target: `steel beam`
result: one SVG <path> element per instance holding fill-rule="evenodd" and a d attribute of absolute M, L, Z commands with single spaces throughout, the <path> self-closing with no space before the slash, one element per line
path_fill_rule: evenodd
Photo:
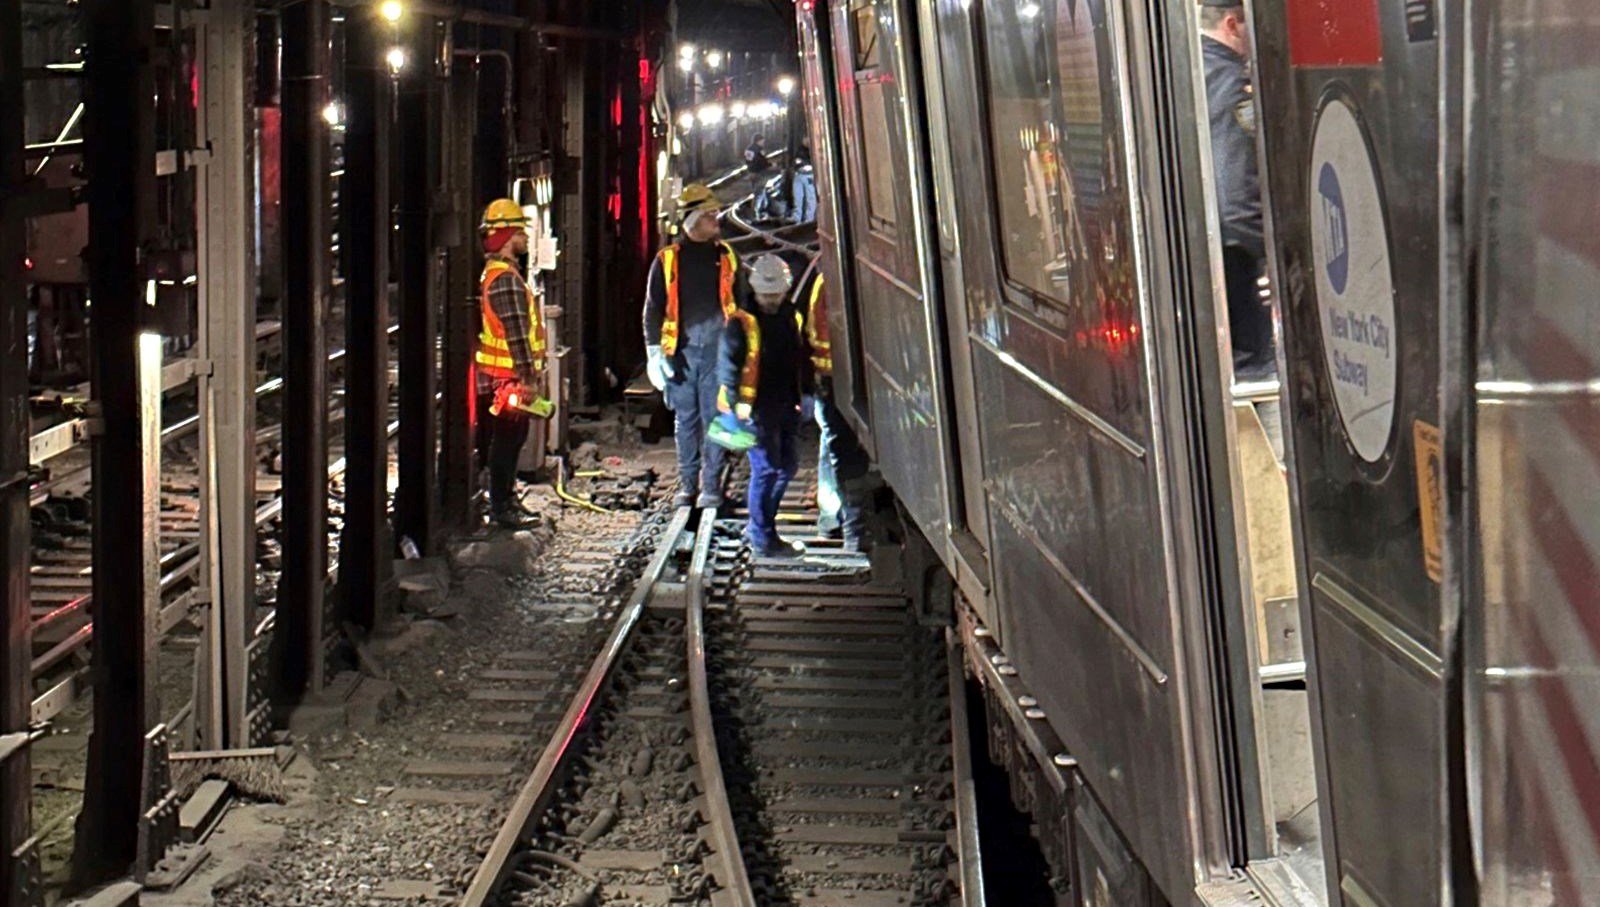
<path fill-rule="evenodd" d="M 27 294 L 23 265 L 26 253 L 24 219 L 11 213 L 12 201 L 22 194 L 26 178 L 20 0 L 0 0 L 0 484 L 0 565 L 5 583 L 0 588 L 0 738 L 26 741 L 32 708 L 29 581 L 28 434 Z M 28 906 L 39 902 L 29 867 L 30 854 L 18 853 L 31 833 L 31 784 L 28 748 L 25 742 L 0 755 L 0 902 Z"/>
<path fill-rule="evenodd" d="M 123 874 L 135 860 L 139 835 L 144 739 L 158 713 L 153 681 L 159 596 L 159 558 L 153 553 L 159 476 L 150 473 L 160 449 L 150 450 L 151 421 L 160 418 L 143 383 L 152 352 L 140 336 L 146 323 L 144 256 L 156 220 L 154 182 L 154 3 L 150 0 L 87 0 L 82 4 L 87 53 L 85 137 L 89 231 L 88 263 L 95 316 L 90 331 L 91 381 L 100 428 L 93 442 L 93 621 L 99 642 L 93 653 L 94 724 L 90 737 L 83 809 L 78 819 L 73 871 L 75 884 L 90 884 Z M 159 378 L 159 342 L 154 345 L 156 382 Z"/>
<path fill-rule="evenodd" d="M 443 521 L 454 528 L 464 528 L 469 521 L 477 469 L 474 430 L 475 391 L 471 366 L 474 342 L 479 326 L 479 304 L 476 291 L 478 265 L 482 258 L 475 240 L 474 149 L 478 115 L 478 73 L 473 68 L 461 67 L 452 72 L 443 121 L 452 127 L 444 131 L 444 164 L 450 209 L 442 214 L 447 248 L 442 362 L 444 401 L 440 463 Z"/>
<path fill-rule="evenodd" d="M 389 194 L 392 81 L 384 58 L 393 40 L 392 27 L 379 19 L 375 6 L 351 10 L 346 21 L 346 109 L 345 174 L 341 184 L 342 242 L 345 255 L 346 327 L 346 484 L 344 528 L 340 546 L 340 578 L 345 619 L 370 630 L 377 621 L 382 570 L 391 563 L 391 550 L 386 539 L 387 481 L 388 359 L 390 203 Z"/>
<path fill-rule="evenodd" d="M 206 479 L 202 484 L 201 579 L 210 595 L 202 664 L 206 669 L 208 701 L 195 704 L 202 745 L 208 748 L 244 747 L 252 744 L 249 721 L 248 625 L 254 608 L 256 551 L 255 496 L 255 354 L 256 324 L 252 160 L 254 119 L 248 113 L 248 67 L 254 67 L 255 15 L 241 4 L 217 4 L 202 27 L 199 136 L 211 153 L 200 175 L 196 211 L 201 262 L 199 288 L 200 357 L 205 364 L 199 375 L 199 416 L 202 465 Z"/>
<path fill-rule="evenodd" d="M 408 537 L 425 552 L 431 551 L 437 496 L 435 480 L 437 439 L 436 398 L 437 303 L 430 278 L 434 247 L 430 233 L 436 172 L 432 164 L 437 143 L 440 84 L 436 67 L 427 64 L 438 57 L 442 43 L 439 24 L 431 20 L 420 21 L 409 47 L 413 64 L 406 69 L 399 84 L 398 118 L 399 174 L 399 304 L 400 308 L 398 488 L 396 499 L 396 535 Z"/>
<path fill-rule="evenodd" d="M 305 0 L 285 7 L 282 16 L 282 221 L 290 227 L 283 230 L 285 419 L 283 425 L 283 570 L 280 580 L 273 645 L 274 674 L 279 702 L 290 702 L 323 688 L 323 624 L 328 557 L 327 319 L 331 270 L 329 226 L 328 139 L 324 111 L 330 99 L 329 9 L 326 0 Z"/>

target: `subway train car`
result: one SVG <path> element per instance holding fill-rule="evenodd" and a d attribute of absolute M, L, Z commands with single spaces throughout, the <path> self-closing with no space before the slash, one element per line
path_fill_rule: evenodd
<path fill-rule="evenodd" d="M 797 4 L 806 107 L 818 167 L 822 269 L 834 291 L 836 395 L 939 562 L 927 583 L 949 585 L 970 671 L 985 689 L 990 753 L 1010 772 L 1014 800 L 1031 812 L 1066 898 L 1080 905 L 1307 904 L 1395 907 L 1456 904 L 1600 904 L 1600 690 L 1593 681 L 1600 642 L 1600 326 L 1595 301 L 1600 282 L 1600 12 L 1572 0 L 1436 3 L 1431 0 L 1251 0 L 1255 100 L 1235 114 L 1257 123 L 1279 377 L 1245 382 L 1234 376 L 1197 7 L 1190 0 L 804 0 Z"/>

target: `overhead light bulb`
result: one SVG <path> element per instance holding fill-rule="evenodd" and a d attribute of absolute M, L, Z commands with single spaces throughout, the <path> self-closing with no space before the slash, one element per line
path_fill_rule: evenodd
<path fill-rule="evenodd" d="M 699 111 L 699 119 L 702 124 L 707 125 L 713 125 L 721 122 L 724 116 L 724 111 L 721 105 L 713 103 L 702 106 Z"/>
<path fill-rule="evenodd" d="M 691 130 L 695 124 L 696 118 L 693 112 L 686 111 L 679 115 L 677 122 L 680 128 L 685 131 Z"/>
<path fill-rule="evenodd" d="M 391 23 L 398 23 L 404 14 L 404 7 L 400 0 L 385 0 L 380 6 L 380 12 L 383 18 Z"/>
<path fill-rule="evenodd" d="M 686 43 L 679 46 L 678 53 L 680 59 L 692 59 L 696 54 L 697 50 L 694 44 L 690 43 Z"/>
<path fill-rule="evenodd" d="M 796 82 L 794 78 L 786 75 L 779 78 L 776 83 L 776 87 L 779 93 L 787 98 L 794 90 L 796 86 Z"/>
<path fill-rule="evenodd" d="M 396 46 L 390 48 L 386 55 L 386 61 L 392 73 L 397 74 L 406 67 L 407 59 L 407 54 L 403 47 Z"/>
<path fill-rule="evenodd" d="M 678 68 L 685 73 L 689 73 L 693 71 L 695 63 L 693 57 L 680 57 L 678 61 Z"/>
<path fill-rule="evenodd" d="M 720 68 L 724 62 L 724 57 L 721 51 L 714 50 L 707 53 L 706 57 L 706 61 L 709 67 L 714 70 Z"/>
<path fill-rule="evenodd" d="M 735 101 L 730 106 L 729 113 L 732 118 L 737 119 L 741 119 L 746 116 L 748 108 L 745 102 L 741 101 Z"/>
<path fill-rule="evenodd" d="M 323 119 L 330 126 L 337 126 L 342 123 L 343 113 L 341 105 L 335 101 L 327 104 L 323 110 Z"/>

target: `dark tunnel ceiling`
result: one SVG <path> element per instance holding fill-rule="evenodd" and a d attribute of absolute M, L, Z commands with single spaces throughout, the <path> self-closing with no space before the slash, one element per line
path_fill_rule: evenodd
<path fill-rule="evenodd" d="M 677 34 L 679 38 L 736 52 L 788 52 L 794 48 L 794 14 L 791 0 L 677 0 Z"/>

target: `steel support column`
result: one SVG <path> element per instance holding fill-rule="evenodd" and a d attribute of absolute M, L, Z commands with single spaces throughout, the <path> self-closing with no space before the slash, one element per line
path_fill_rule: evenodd
<path fill-rule="evenodd" d="M 412 62 L 400 80 L 398 108 L 399 184 L 399 305 L 400 309 L 398 489 L 396 499 L 396 535 L 410 537 L 423 551 L 431 551 L 437 493 L 435 479 L 437 438 L 436 393 L 437 308 L 430 277 L 433 249 L 431 224 L 435 177 L 432 161 L 436 144 L 439 80 L 434 62 L 441 52 L 439 27 L 432 19 L 419 20 L 410 48 Z"/>
<path fill-rule="evenodd" d="M 275 673 L 280 700 L 288 702 L 323 686 L 323 617 L 328 558 L 327 342 L 325 325 L 330 291 L 328 140 L 324 111 L 330 99 L 329 9 L 326 0 L 305 0 L 284 7 L 282 23 L 282 200 L 285 297 L 283 327 L 285 414 L 283 430 L 283 570 L 279 585 L 274 650 Z"/>
<path fill-rule="evenodd" d="M 216 4 L 204 25 L 199 105 L 201 142 L 211 152 L 198 181 L 197 224 L 201 255 L 199 290 L 200 357 L 205 364 L 199 378 L 201 465 L 207 477 L 202 490 L 203 560 L 210 597 L 204 652 L 211 701 L 194 704 L 203 748 L 250 747 L 248 630 L 255 603 L 256 529 L 255 516 L 255 273 L 252 210 L 253 119 L 248 116 L 248 68 L 254 65 L 255 16 L 244 4 Z"/>
<path fill-rule="evenodd" d="M 0 568 L 5 574 L 0 591 L 0 740 L 29 731 L 32 693 L 30 665 L 31 645 L 29 595 L 28 424 L 27 296 L 23 269 L 26 252 L 23 218 L 17 209 L 26 181 L 20 0 L 0 0 Z M 27 854 L 17 853 L 31 834 L 31 783 L 28 747 L 22 744 L 0 759 L 0 902 L 19 905 L 37 904 L 38 891 L 32 891 Z"/>
<path fill-rule="evenodd" d="M 444 133 L 443 165 L 450 208 L 443 215 L 448 249 L 445 297 L 442 364 L 444 397 L 443 434 L 440 456 L 443 521 L 459 529 L 469 522 L 476 472 L 474 424 L 475 391 L 471 367 L 473 347 L 478 329 L 477 266 L 482 260 L 475 237 L 476 220 L 473 163 L 478 110 L 478 74 L 475 67 L 460 66 L 452 71 L 443 121 L 451 125 Z"/>
<path fill-rule="evenodd" d="M 376 624 L 382 572 L 393 556 L 386 539 L 387 473 L 389 266 L 391 219 L 389 196 L 390 123 L 393 116 L 391 78 L 384 60 L 393 36 L 391 26 L 379 20 L 375 8 L 369 7 L 348 12 L 345 68 L 348 115 L 341 203 L 343 217 L 341 239 L 345 254 L 346 328 L 346 487 L 344 528 L 340 548 L 340 574 L 345 618 L 366 629 Z"/>
<path fill-rule="evenodd" d="M 93 446 L 93 621 L 97 641 L 93 653 L 94 724 L 90 737 L 83 809 L 78 820 L 74 859 L 74 882 L 85 885 L 127 872 L 137 855 L 144 739 L 158 713 L 152 677 L 155 662 L 159 559 L 150 555 L 157 501 L 146 461 L 158 452 L 145 449 L 150 419 L 141 382 L 141 331 L 146 318 L 144 258 L 149 231 L 155 222 L 154 82 L 151 62 L 155 37 L 153 0 L 87 0 L 82 6 L 87 52 L 84 162 L 88 179 L 89 231 L 88 259 L 94 315 L 90 331 L 91 380 L 98 421 Z"/>

